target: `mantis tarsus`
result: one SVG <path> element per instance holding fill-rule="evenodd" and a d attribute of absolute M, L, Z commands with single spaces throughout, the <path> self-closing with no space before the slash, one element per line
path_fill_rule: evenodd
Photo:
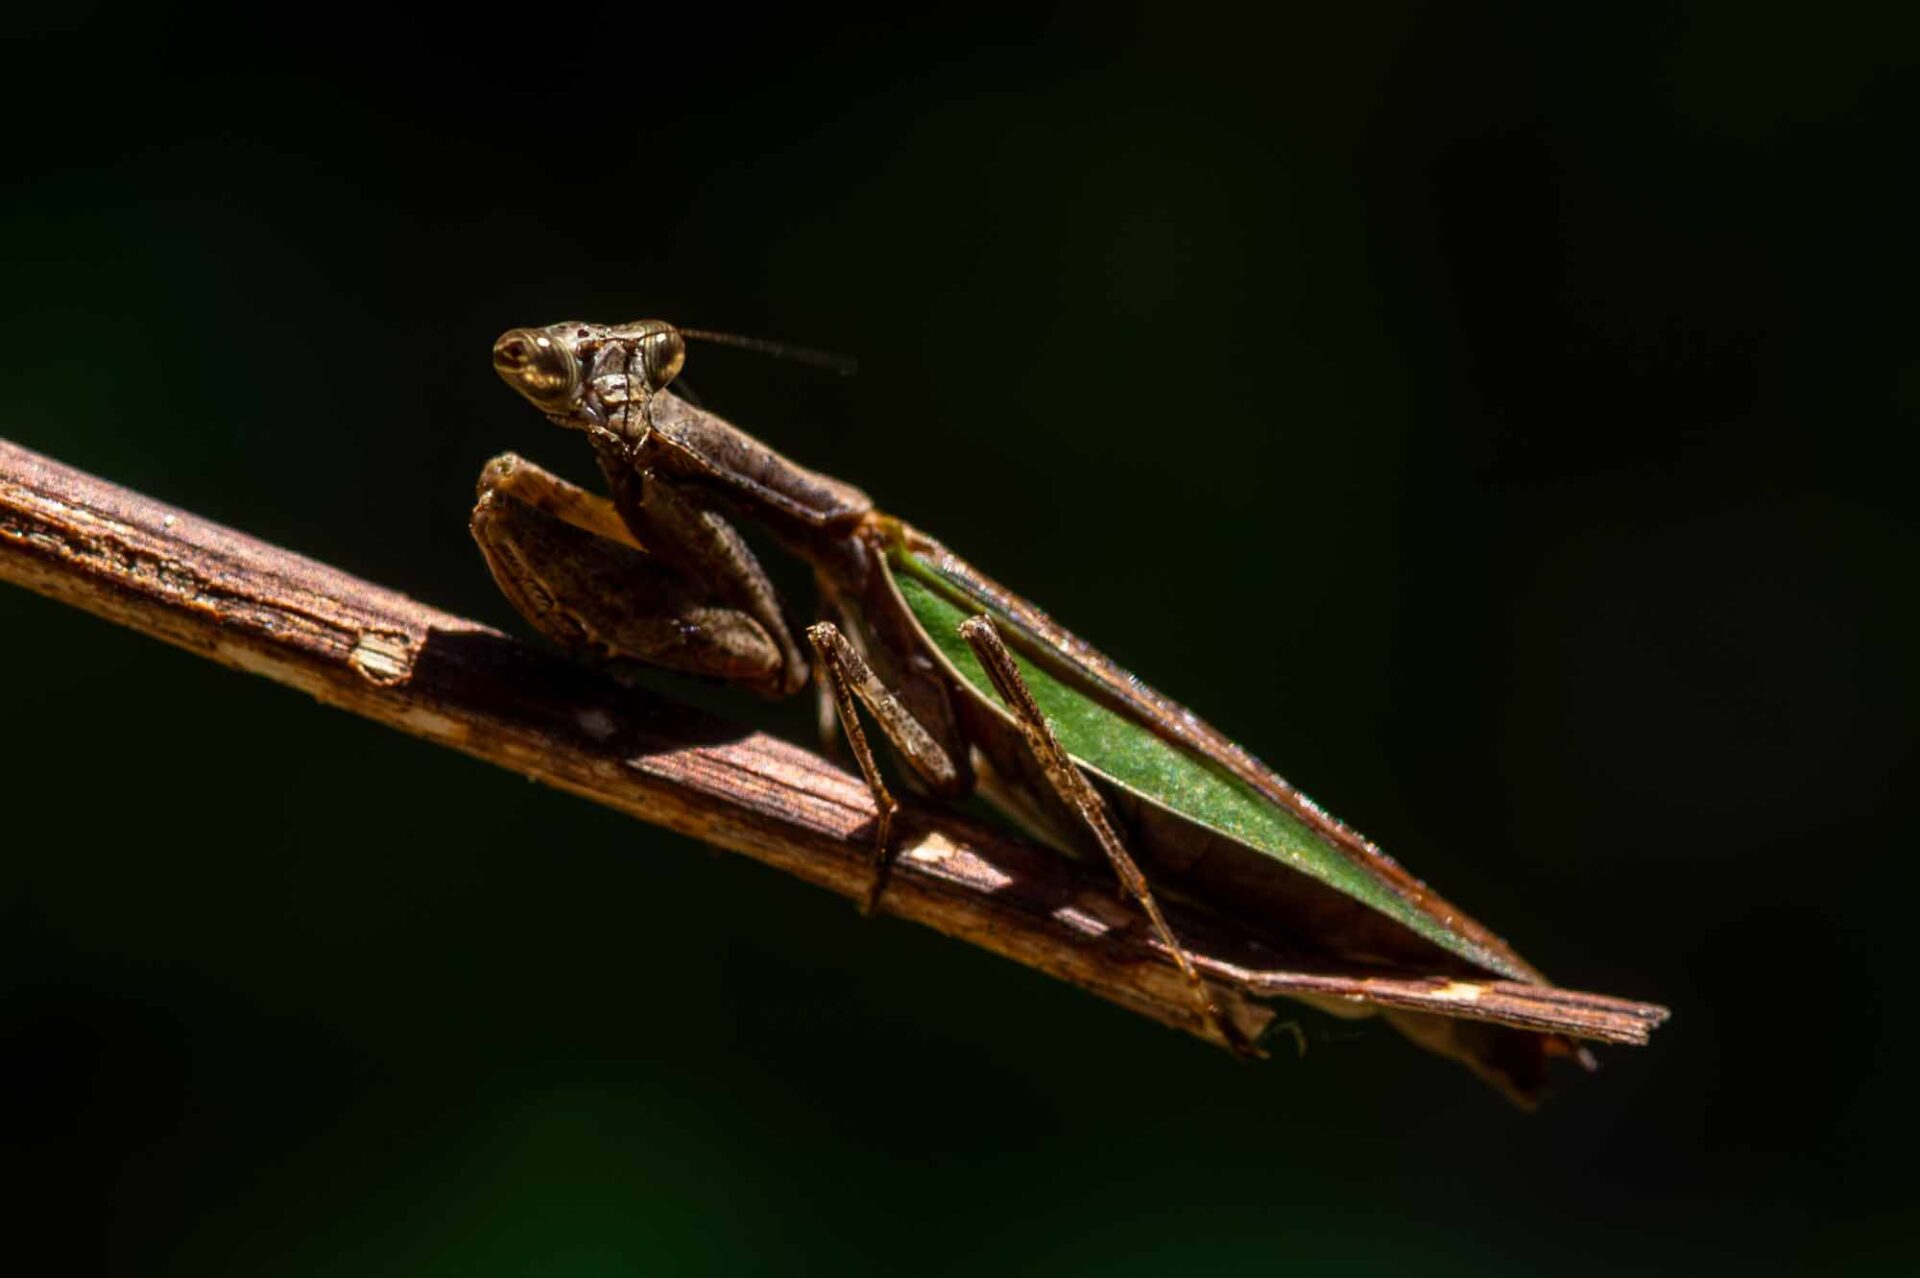
<path fill-rule="evenodd" d="M 1446 977 L 1428 1001 L 1381 1010 L 1416 1042 L 1460 1059 L 1523 1099 L 1538 1090 L 1548 1057 L 1591 1059 L 1569 1036 L 1610 1037 L 1592 1016 L 1542 1003 L 1519 1014 L 1491 992 L 1494 984 L 1562 995 L 1502 941 L 1190 712 L 1147 687 L 924 533 L 878 510 L 860 489 L 805 468 L 668 390 L 686 359 L 683 332 L 659 320 L 611 326 L 576 322 L 510 330 L 493 347 L 495 371 L 553 422 L 588 435 L 609 489 L 606 497 L 584 491 L 509 453 L 485 468 L 471 527 L 502 590 L 533 625 L 572 650 L 717 678 L 775 697 L 797 694 L 817 672 L 877 807 L 869 910 L 883 893 L 896 803 L 861 725 L 863 709 L 927 795 L 954 800 L 976 790 L 1032 832 L 1068 852 L 1105 857 L 1189 983 L 1194 1010 L 1229 1047 L 1250 1052 L 1160 912 L 1156 888 L 1336 960 L 1354 973 L 1347 997 L 1361 1000 L 1367 975 Z M 779 595 L 735 522 L 749 521 L 814 570 L 821 616 L 797 642 Z M 1641 1027 L 1665 1012 L 1641 1005 Z"/>

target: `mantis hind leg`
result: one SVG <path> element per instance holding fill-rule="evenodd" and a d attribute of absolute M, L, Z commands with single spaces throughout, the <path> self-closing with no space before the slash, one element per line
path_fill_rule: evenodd
<path fill-rule="evenodd" d="M 537 629 L 567 649 L 606 661 L 631 661 L 726 680 L 775 695 L 782 691 L 787 664 L 780 647 L 751 616 L 712 599 L 711 594 L 640 547 L 611 502 L 507 453 L 490 461 L 482 473 L 469 527 L 499 587 L 516 609 Z"/>
<path fill-rule="evenodd" d="M 952 755 L 876 675 L 836 625 L 821 621 L 807 630 L 846 739 L 878 809 L 871 859 L 871 876 L 861 911 L 870 914 L 877 908 L 892 860 L 892 820 L 899 806 L 881 775 L 858 715 L 856 701 L 868 710 L 892 746 L 929 787 L 937 792 L 953 792 L 960 784 L 960 773 Z"/>
<path fill-rule="evenodd" d="M 1078 817 L 1105 854 L 1125 891 L 1133 897 L 1147 916 L 1154 933 L 1186 979 L 1197 1009 L 1225 1043 L 1239 1055 L 1258 1055 L 1254 1047 L 1215 1001 L 1192 959 L 1173 933 L 1142 871 L 1126 849 L 1107 806 L 1059 742 L 990 618 L 983 614 L 972 617 L 960 625 L 960 635 L 974 651 L 1017 724 L 1029 750 L 1049 785 Z"/>

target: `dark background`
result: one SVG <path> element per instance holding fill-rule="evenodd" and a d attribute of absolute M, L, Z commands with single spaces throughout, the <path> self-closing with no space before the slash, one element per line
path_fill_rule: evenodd
<path fill-rule="evenodd" d="M 50 7 L 8 17 L 0 432 L 32 448 L 440 604 L 511 626 L 463 527 L 474 472 L 505 447 L 584 475 L 586 457 L 495 382 L 487 346 L 508 325 L 652 315 L 850 351 L 863 371 L 846 383 L 732 352 L 696 350 L 688 377 L 708 403 L 940 536 L 1246 743 L 1572 985 L 1671 1003 L 1671 1026 L 1529 1117 L 1384 1029 L 1315 1022 L 1308 1056 L 1251 1067 L 987 956 L 337 712 L 10 588 L 1 591 L 0 1102 L 11 1249 L 44 1231 L 73 1268 L 205 1273 L 1036 1272 L 1877 1270 L 1911 1263 L 1910 795 L 1898 780 L 1914 701 L 1909 436 L 1918 407 L 1912 31 L 1743 5 L 1288 13 L 1254 25 L 1186 5 L 892 18 L 615 4 L 480 10 Z"/>

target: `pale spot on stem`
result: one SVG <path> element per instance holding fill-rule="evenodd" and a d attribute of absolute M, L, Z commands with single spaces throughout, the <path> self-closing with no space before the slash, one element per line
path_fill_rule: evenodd
<path fill-rule="evenodd" d="M 410 676 L 414 653 L 406 635 L 369 629 L 361 633 L 349 659 L 350 664 L 366 679 L 378 685 L 389 686 L 404 682 Z"/>

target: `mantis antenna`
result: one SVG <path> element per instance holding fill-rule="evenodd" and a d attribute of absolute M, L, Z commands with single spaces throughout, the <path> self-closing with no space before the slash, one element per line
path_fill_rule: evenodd
<path fill-rule="evenodd" d="M 842 376 L 850 376 L 857 372 L 858 361 L 848 356 L 811 348 L 722 332 L 676 326 L 677 330 L 684 337 L 756 352 L 788 360 Z"/>

